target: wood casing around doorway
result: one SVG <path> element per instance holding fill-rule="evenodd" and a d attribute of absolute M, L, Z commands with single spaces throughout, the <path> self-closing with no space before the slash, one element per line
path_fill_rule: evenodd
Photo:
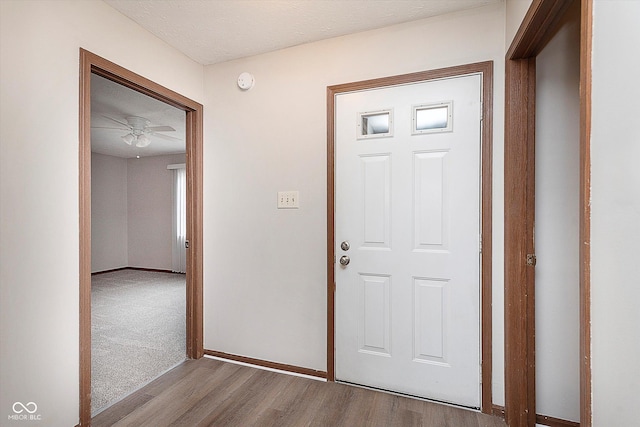
<path fill-rule="evenodd" d="M 203 106 L 200 104 L 86 50 L 80 48 L 79 132 L 79 305 L 79 327 L 80 405 L 79 412 L 80 426 L 89 426 L 91 421 L 91 131 L 91 73 L 96 74 L 184 111 L 186 115 L 187 223 L 187 235 L 191 246 L 187 252 L 187 278 L 186 312 L 187 357 L 195 359 L 203 357 L 203 282 L 202 253 L 203 246 L 202 229 L 202 172 Z"/>
<path fill-rule="evenodd" d="M 482 106 L 483 122 L 481 138 L 481 221 L 482 244 L 481 263 L 481 360 L 482 383 L 481 410 L 485 413 L 492 414 L 492 315 L 491 311 L 492 297 L 492 201 L 493 85 L 493 61 L 477 63 L 395 76 L 349 83 L 327 87 L 327 279 L 327 380 L 335 381 L 335 275 L 334 271 L 335 259 L 335 137 L 334 133 L 335 117 L 335 96 L 341 93 L 378 88 L 471 74 L 482 74 Z"/>
<path fill-rule="evenodd" d="M 535 378 L 535 282 L 534 267 L 526 266 L 526 255 L 535 253 L 533 238 L 535 203 L 535 103 L 536 88 L 535 69 L 536 57 L 546 45 L 556 26 L 573 0 L 533 0 L 507 52 L 505 60 L 505 170 L 504 174 L 505 188 L 505 407 L 505 419 L 511 427 L 534 427 L 536 423 Z M 581 427 L 591 427 L 591 415 L 590 288 L 590 145 L 592 0 L 580 0 L 581 8 L 580 39 L 580 227 L 579 279 L 580 295 L 580 377 Z"/>

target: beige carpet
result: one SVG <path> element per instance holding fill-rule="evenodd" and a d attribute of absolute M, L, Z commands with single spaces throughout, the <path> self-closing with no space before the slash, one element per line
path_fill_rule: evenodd
<path fill-rule="evenodd" d="M 92 276 L 92 370 L 91 374 L 92 404 L 92 415 L 96 414 L 149 382 L 185 359 L 186 351 L 185 301 L 186 295 L 184 274 L 164 273 L 130 270 L 123 270 Z"/>

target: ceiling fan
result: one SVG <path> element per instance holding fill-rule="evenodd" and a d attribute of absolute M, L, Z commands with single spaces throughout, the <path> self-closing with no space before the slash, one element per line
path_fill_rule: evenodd
<path fill-rule="evenodd" d="M 118 124 L 123 127 L 106 127 L 96 126 L 91 128 L 114 129 L 128 131 L 126 135 L 121 136 L 122 140 L 128 145 L 135 143 L 135 146 L 141 148 L 147 147 L 151 142 L 150 135 L 156 136 L 164 139 L 180 141 L 181 139 L 158 133 L 156 132 L 171 132 L 176 130 L 170 126 L 150 126 L 150 120 L 136 116 L 130 116 L 126 117 L 126 123 L 120 121 L 107 116 L 101 116 L 107 119 Z"/>

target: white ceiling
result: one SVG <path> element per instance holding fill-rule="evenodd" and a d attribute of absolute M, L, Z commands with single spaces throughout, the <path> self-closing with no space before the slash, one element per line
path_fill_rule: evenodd
<path fill-rule="evenodd" d="M 184 111 L 99 76 L 92 74 L 91 79 L 91 152 L 126 158 L 143 157 L 168 154 L 185 153 L 186 118 Z M 149 135 L 151 142 L 149 146 L 142 148 L 125 144 L 121 137 L 128 134 L 130 130 L 114 121 L 126 123 L 129 116 L 135 116 L 142 117 L 150 121 L 149 126 L 170 126 L 174 128 L 174 132 L 159 132 Z M 178 140 L 169 140 L 156 135 L 164 135 L 180 139 Z"/>
<path fill-rule="evenodd" d="M 197 62 L 207 65 L 268 52 L 310 42 L 383 27 L 499 2 L 504 0 L 134 0 L 104 0 L 110 5 Z"/>

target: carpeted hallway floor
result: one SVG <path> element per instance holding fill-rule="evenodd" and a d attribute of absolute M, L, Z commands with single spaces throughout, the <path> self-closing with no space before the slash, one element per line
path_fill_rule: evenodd
<path fill-rule="evenodd" d="M 186 352 L 185 299 L 185 274 L 162 273 L 126 269 L 92 276 L 92 370 L 91 375 L 92 411 L 94 415 L 149 382 L 185 359 Z"/>

